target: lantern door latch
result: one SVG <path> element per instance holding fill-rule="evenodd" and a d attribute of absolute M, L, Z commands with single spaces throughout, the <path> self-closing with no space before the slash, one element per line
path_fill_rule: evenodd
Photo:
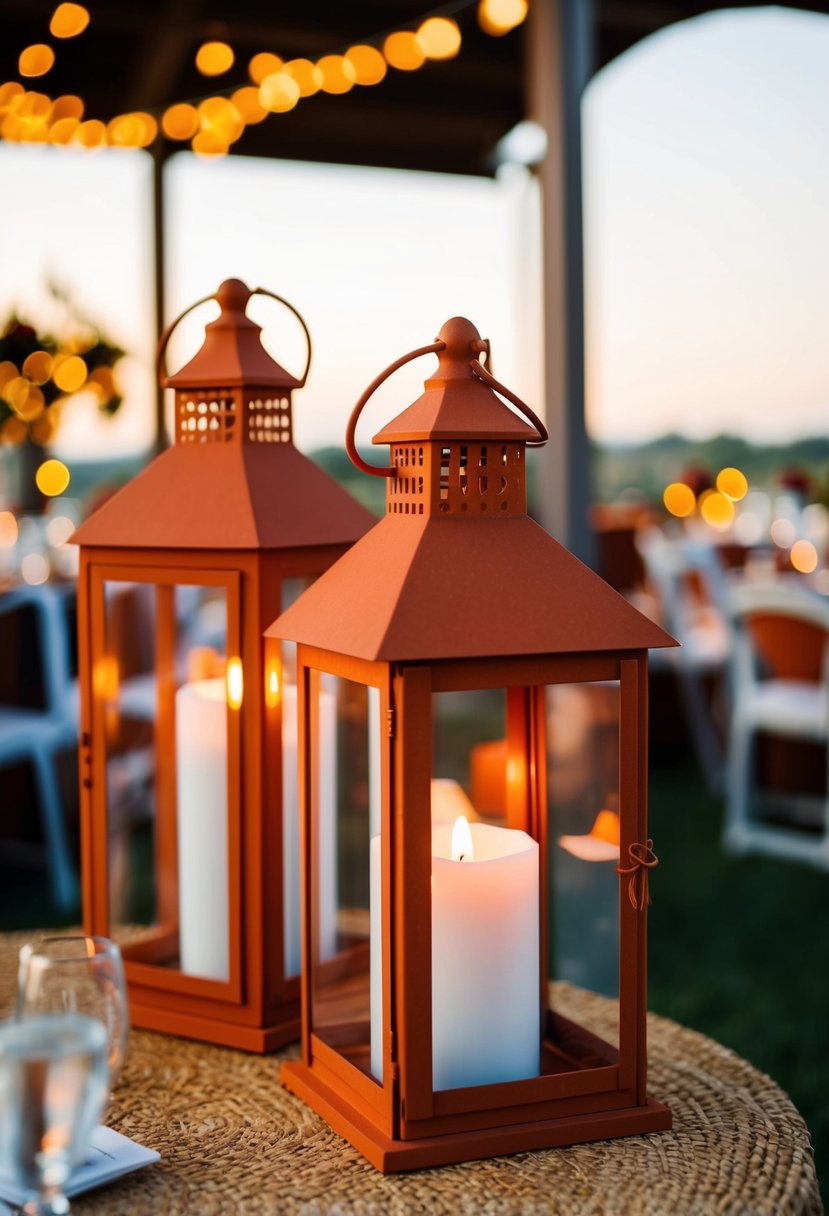
<path fill-rule="evenodd" d="M 389 708 L 386 712 L 386 733 L 388 738 L 395 738 L 395 712 L 393 708 Z"/>

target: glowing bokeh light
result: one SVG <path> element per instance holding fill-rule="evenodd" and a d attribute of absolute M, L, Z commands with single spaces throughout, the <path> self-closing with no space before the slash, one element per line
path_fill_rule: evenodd
<path fill-rule="evenodd" d="M 744 474 L 738 469 L 734 467 L 725 467 L 718 474 L 716 480 L 716 487 L 718 491 L 734 501 L 740 501 L 745 497 L 748 491 L 748 482 Z"/>
<path fill-rule="evenodd" d="M 257 124 L 266 118 L 268 112 L 261 104 L 259 97 L 259 89 L 254 86 L 245 86 L 236 90 L 232 95 L 231 100 L 246 124 Z"/>
<path fill-rule="evenodd" d="M 224 97 L 210 97 L 201 102 L 198 107 L 199 122 L 202 131 L 212 133 L 219 137 L 225 145 L 229 145 L 236 141 L 243 133 L 245 124 L 240 113 L 230 100 Z"/>
<path fill-rule="evenodd" d="M 77 36 L 86 29 L 90 21 L 90 14 L 84 6 L 74 3 L 62 3 L 57 6 L 51 19 L 49 28 L 52 35 L 57 38 L 64 39 Z"/>
<path fill-rule="evenodd" d="M 28 425 L 15 415 L 6 419 L 2 429 L 2 440 L 4 444 L 8 444 L 16 446 L 22 444 L 28 435 Z"/>
<path fill-rule="evenodd" d="M 192 138 L 199 128 L 199 119 L 196 107 L 188 103 L 181 103 L 170 106 L 165 112 L 161 121 L 162 130 L 169 139 L 176 140 L 186 140 Z"/>
<path fill-rule="evenodd" d="M 790 554 L 791 563 L 795 570 L 805 574 L 813 573 L 816 569 L 818 564 L 818 553 L 814 544 L 810 540 L 800 539 L 793 544 Z"/>
<path fill-rule="evenodd" d="M 68 516 L 58 515 L 50 519 L 46 526 L 45 533 L 48 543 L 54 548 L 61 548 L 65 546 L 75 529 L 75 524 Z"/>
<path fill-rule="evenodd" d="M 17 367 L 13 362 L 7 360 L 0 363 L 0 394 L 7 383 L 19 376 L 19 371 Z"/>
<path fill-rule="evenodd" d="M 102 146 L 107 142 L 107 132 L 105 124 L 101 120 L 93 119 L 81 123 L 76 130 L 74 141 L 84 147 L 90 149 Z"/>
<path fill-rule="evenodd" d="M 24 91 L 23 85 L 16 81 L 9 81 L 0 85 L 0 108 L 4 108 L 8 106 L 15 97 L 21 95 Z"/>
<path fill-rule="evenodd" d="M 36 473 L 35 478 L 38 489 L 45 495 L 49 497 L 54 497 L 64 493 L 70 484 L 70 471 L 62 461 L 53 458 L 45 461 L 40 465 Z"/>
<path fill-rule="evenodd" d="M 299 96 L 305 98 L 315 95 L 322 88 L 323 80 L 323 74 L 316 64 L 305 58 L 297 58 L 286 62 L 283 69 L 299 86 Z"/>
<path fill-rule="evenodd" d="M 733 523 L 735 515 L 734 503 L 723 494 L 717 491 L 708 491 L 700 497 L 700 513 L 705 522 L 719 530 L 725 530 Z"/>
<path fill-rule="evenodd" d="M 416 38 L 419 46 L 426 58 L 436 60 L 446 60 L 455 57 L 459 52 L 461 45 L 461 35 L 460 30 L 456 22 L 446 17 L 431 17 L 423 22 L 416 33 Z"/>
<path fill-rule="evenodd" d="M 52 356 L 44 350 L 39 350 L 32 353 L 25 359 L 22 369 L 23 375 L 36 384 L 43 384 L 50 378 L 52 366 Z"/>
<path fill-rule="evenodd" d="M 227 143 L 218 132 L 211 130 L 201 130 L 193 137 L 192 144 L 193 151 L 203 157 L 215 158 L 226 155 L 229 149 Z"/>
<path fill-rule="evenodd" d="M 345 94 L 351 90 L 356 80 L 356 73 L 350 62 L 341 55 L 329 55 L 323 57 L 318 61 L 316 66 L 322 77 L 321 88 L 324 92 L 336 95 Z"/>
<path fill-rule="evenodd" d="M 6 549 L 14 546 L 18 540 L 19 532 L 17 520 L 14 514 L 10 511 L 0 511 L 0 548 Z"/>
<path fill-rule="evenodd" d="M 85 361 L 78 355 L 73 355 L 59 362 L 55 359 L 55 365 L 52 375 L 54 382 L 63 392 L 70 393 L 78 391 L 84 384 L 87 378 L 87 367 Z"/>
<path fill-rule="evenodd" d="M 221 41 L 210 41 L 201 45 L 196 54 L 195 61 L 198 71 L 203 75 L 212 77 L 223 74 L 231 68 L 235 60 L 233 49 L 226 43 Z"/>
<path fill-rule="evenodd" d="M 686 484 L 679 482 L 668 484 L 663 493 L 663 503 L 670 514 L 681 518 L 689 516 L 694 510 L 696 503 L 694 492 Z"/>
<path fill-rule="evenodd" d="M 502 36 L 518 26 L 525 20 L 528 10 L 528 0 L 481 0 L 478 10 L 478 21 L 481 28 L 488 34 L 495 37 Z"/>
<path fill-rule="evenodd" d="M 280 113 L 287 112 L 294 108 L 300 99 L 300 86 L 294 77 L 290 75 L 285 71 L 280 71 L 265 78 L 260 86 L 259 97 L 261 103 L 269 112 Z"/>
<path fill-rule="evenodd" d="M 13 406 L 18 416 L 25 422 L 31 422 L 42 414 L 45 408 L 45 399 L 43 393 L 39 387 L 27 383 L 28 387 L 25 397 L 15 402 Z"/>
<path fill-rule="evenodd" d="M 117 116 L 107 125 L 108 142 L 113 146 L 123 148 L 147 147 L 151 144 L 157 135 L 158 125 L 156 121 L 150 114 L 143 112 L 133 112 Z"/>
<path fill-rule="evenodd" d="M 27 77 L 37 77 L 46 74 L 54 64 L 55 58 L 54 52 L 51 47 L 46 44 L 34 44 L 24 49 L 19 56 L 18 65 L 19 75 Z"/>
<path fill-rule="evenodd" d="M 355 83 L 359 85 L 368 86 L 380 83 L 385 77 L 387 73 L 387 64 L 381 53 L 375 47 L 361 44 L 350 47 L 345 56 L 355 71 Z"/>
<path fill-rule="evenodd" d="M 226 681 L 228 706 L 232 709 L 240 709 L 243 699 L 243 670 L 241 658 L 230 658 L 227 664 Z"/>
<path fill-rule="evenodd" d="M 59 119 L 50 126 L 49 131 L 49 141 L 56 145 L 67 145 L 73 141 L 79 126 L 79 120 L 71 117 Z"/>
<path fill-rule="evenodd" d="M 283 60 L 277 55 L 267 52 L 262 52 L 253 56 L 249 62 L 248 69 L 249 76 L 254 84 L 260 85 L 266 77 L 280 71 L 283 66 Z"/>
<path fill-rule="evenodd" d="M 19 375 L 7 380 L 2 387 L 2 397 L 13 410 L 18 411 L 25 405 L 31 386 L 30 380 Z"/>
<path fill-rule="evenodd" d="M 771 539 L 778 547 L 786 549 L 792 546 L 796 538 L 796 529 L 794 523 L 789 519 L 782 517 L 778 517 L 772 521 L 770 528 Z"/>
<path fill-rule="evenodd" d="M 84 112 L 84 102 L 80 97 L 73 95 L 62 95 L 57 98 L 52 105 L 49 117 L 51 124 L 66 118 L 82 119 Z"/>
<path fill-rule="evenodd" d="M 734 526 L 735 539 L 745 546 L 757 545 L 762 540 L 764 528 L 762 519 L 752 511 L 743 511 L 737 516 Z"/>
<path fill-rule="evenodd" d="M 413 71 L 421 67 L 425 61 L 425 56 L 414 33 L 410 31 L 401 31 L 392 33 L 385 38 L 383 45 L 383 54 L 390 66 L 402 71 Z"/>
<path fill-rule="evenodd" d="M 21 561 L 21 575 L 26 583 L 33 586 L 41 585 L 48 580 L 50 569 L 49 563 L 45 556 L 39 553 L 29 553 Z"/>

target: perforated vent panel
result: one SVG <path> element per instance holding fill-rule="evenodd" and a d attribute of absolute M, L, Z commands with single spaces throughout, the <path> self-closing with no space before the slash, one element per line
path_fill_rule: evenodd
<path fill-rule="evenodd" d="M 176 394 L 176 439 L 181 443 L 225 442 L 232 439 L 236 422 L 235 401 L 229 390 L 212 390 L 202 397 L 191 391 Z"/>

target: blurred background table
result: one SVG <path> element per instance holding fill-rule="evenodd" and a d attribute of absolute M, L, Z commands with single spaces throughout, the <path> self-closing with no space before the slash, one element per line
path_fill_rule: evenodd
<path fill-rule="evenodd" d="M 653 1095 L 673 1109 L 674 1129 L 668 1133 L 525 1154 L 384 1178 L 312 1112 L 284 1090 L 277 1079 L 281 1055 L 261 1057 L 133 1030 L 124 1069 L 106 1123 L 162 1154 L 162 1162 L 72 1202 L 77 1215 L 163 1212 L 168 1216 L 258 1213 L 347 1216 L 393 1216 L 472 1213 L 571 1216 L 605 1213 L 644 1216 L 721 1213 L 761 1216 L 822 1212 L 807 1125 L 784 1092 L 735 1053 L 673 1022 L 650 1016 L 650 1082 Z M 615 1002 L 563 985 L 556 985 L 557 1006 L 565 1013 L 610 1031 L 617 1018 Z M 13 1001 L 17 952 L 27 934 L 0 934 L 0 1010 L 7 1014 Z"/>

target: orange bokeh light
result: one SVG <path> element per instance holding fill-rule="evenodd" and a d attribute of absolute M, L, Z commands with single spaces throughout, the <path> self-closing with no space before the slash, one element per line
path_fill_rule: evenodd
<path fill-rule="evenodd" d="M 210 41 L 201 45 L 196 54 L 195 61 L 198 71 L 205 76 L 217 76 L 225 73 L 232 67 L 235 59 L 233 50 L 227 43 L 220 41 Z"/>
<path fill-rule="evenodd" d="M 403 71 L 412 71 L 421 67 L 425 61 L 425 56 L 418 42 L 416 35 L 410 31 L 400 31 L 388 35 L 383 44 L 383 53 L 386 60 L 391 66 Z"/>
<path fill-rule="evenodd" d="M 795 570 L 805 574 L 813 573 L 816 569 L 818 564 L 818 554 L 815 545 L 809 540 L 802 539 L 795 542 L 790 551 L 790 557 L 791 563 Z"/>
<path fill-rule="evenodd" d="M 689 516 L 694 510 L 696 505 L 696 499 L 693 491 L 685 484 L 681 482 L 668 484 L 663 494 L 663 503 L 670 514 L 680 518 Z"/>
<path fill-rule="evenodd" d="M 377 84 L 383 80 L 387 72 L 386 61 L 377 49 L 368 45 L 358 44 L 350 48 L 346 53 L 345 57 L 351 65 L 355 73 L 355 83 L 366 86 Z"/>
<path fill-rule="evenodd" d="M 54 37 L 64 39 L 76 36 L 83 32 L 90 22 L 90 14 L 84 6 L 74 3 L 66 3 L 58 4 L 51 19 L 49 28 L 51 33 Z"/>
<path fill-rule="evenodd" d="M 24 49 L 19 55 L 18 66 L 20 75 L 27 77 L 36 77 L 46 74 L 54 64 L 55 58 L 54 52 L 51 47 L 46 44 L 34 44 Z"/>

